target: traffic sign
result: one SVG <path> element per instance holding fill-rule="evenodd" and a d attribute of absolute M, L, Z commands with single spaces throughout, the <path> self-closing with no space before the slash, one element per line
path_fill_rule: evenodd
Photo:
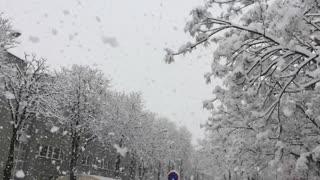
<path fill-rule="evenodd" d="M 168 175 L 168 180 L 179 180 L 179 175 L 177 171 L 173 170 L 169 172 Z"/>

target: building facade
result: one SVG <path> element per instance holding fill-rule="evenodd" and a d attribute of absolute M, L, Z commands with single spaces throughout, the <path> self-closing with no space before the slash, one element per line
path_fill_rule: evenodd
<path fill-rule="evenodd" d="M 15 146 L 14 158 L 13 179 L 18 179 L 20 178 L 15 177 L 16 172 L 21 171 L 26 175 L 24 177 L 19 179 L 31 180 L 46 180 L 55 179 L 59 176 L 65 176 L 69 174 L 70 153 L 71 145 L 70 135 L 62 128 L 55 132 L 50 132 L 51 126 L 43 119 L 33 119 L 21 129 L 19 139 Z M 98 142 L 92 141 L 78 159 L 77 166 L 77 174 L 86 174 L 97 175 L 107 177 L 113 177 L 115 173 L 115 162 L 117 154 L 111 146 L 107 147 Z M 1 178 L 3 175 L 3 170 L 8 156 L 10 141 L 12 134 L 12 126 L 10 114 L 5 107 L 6 105 L 6 100 L 4 97 L 0 97 L 0 169 L 1 167 L 0 176 Z M 132 170 L 130 157 L 129 155 L 122 159 L 120 164 L 121 170 L 120 175 L 123 180 L 129 179 L 129 174 L 130 176 L 129 170 Z M 6 51 L 5 56 L 6 60 L 14 63 L 23 64 L 23 60 Z"/>
<path fill-rule="evenodd" d="M 16 152 L 16 164 L 15 171 L 22 170 L 26 175 L 25 180 L 40 180 L 55 179 L 59 176 L 69 175 L 69 170 L 70 156 L 71 142 L 68 133 L 61 128 L 54 133 L 50 132 L 50 126 L 41 121 L 36 120 L 27 128 L 27 132 L 22 136 Z M 99 142 L 92 141 L 86 148 L 86 149 L 78 159 L 77 166 L 77 174 L 86 174 L 97 175 L 107 177 L 114 177 L 116 153 L 113 148 L 106 147 L 99 144 Z M 127 157 L 122 159 L 120 167 L 123 169 L 120 175 L 123 180 L 129 179 L 129 171 L 130 164 Z"/>

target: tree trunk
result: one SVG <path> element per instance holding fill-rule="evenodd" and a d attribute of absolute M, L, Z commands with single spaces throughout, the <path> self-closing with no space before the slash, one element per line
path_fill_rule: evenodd
<path fill-rule="evenodd" d="M 76 180 L 76 174 L 75 174 L 77 162 L 78 154 L 78 150 L 81 136 L 80 132 L 79 135 L 77 129 L 80 122 L 80 107 L 81 101 L 80 103 L 81 96 L 80 92 L 81 88 L 80 83 L 80 75 L 79 77 L 78 88 L 76 93 L 77 95 L 77 102 L 75 111 L 76 115 L 75 124 L 72 124 L 71 122 L 71 131 L 72 143 L 71 152 L 70 169 L 70 175 L 69 180 Z"/>
<path fill-rule="evenodd" d="M 142 166 L 140 161 L 138 169 L 138 179 L 140 180 L 141 178 L 142 170 Z"/>
<path fill-rule="evenodd" d="M 227 180 L 226 175 L 224 172 L 224 180 Z M 248 180 L 250 180 L 249 178 Z"/>
<path fill-rule="evenodd" d="M 130 162 L 129 176 L 129 180 L 134 180 L 135 178 L 135 171 L 136 167 L 134 155 L 132 152 L 132 157 L 131 155 L 130 159 L 131 157 Z"/>
<path fill-rule="evenodd" d="M 180 178 L 183 179 L 183 172 L 184 174 L 183 169 L 183 160 L 181 159 L 180 163 L 179 172 Z"/>
<path fill-rule="evenodd" d="M 79 144 L 80 136 L 79 137 L 75 131 L 72 138 L 72 147 L 71 152 L 70 169 L 70 180 L 76 180 L 76 173 L 75 175 L 76 167 L 77 163 L 78 153 Z"/>
<path fill-rule="evenodd" d="M 3 171 L 3 180 L 10 180 L 12 175 L 12 170 L 14 163 L 14 156 L 15 144 L 17 141 L 17 131 L 14 127 L 13 132 L 10 143 L 9 152 L 8 154 L 6 163 L 5 168 Z"/>
<path fill-rule="evenodd" d="M 122 155 L 118 154 L 117 157 L 115 164 L 115 177 L 118 178 L 120 177 L 120 170 L 121 156 Z M 122 148 L 122 146 L 123 138 L 120 139 L 119 147 Z"/>
<path fill-rule="evenodd" d="M 175 170 L 175 161 L 173 161 L 171 168 L 171 170 Z"/>
<path fill-rule="evenodd" d="M 157 175 L 157 180 L 160 180 L 161 176 L 161 162 L 159 162 L 158 170 Z"/>
<path fill-rule="evenodd" d="M 115 176 L 117 179 L 120 175 L 120 170 L 121 156 L 119 153 L 116 158 L 115 167 Z"/>
<path fill-rule="evenodd" d="M 144 163 L 143 161 L 140 166 L 140 170 L 139 177 L 140 180 L 143 180 L 145 174 L 145 170 Z"/>
<path fill-rule="evenodd" d="M 142 174 L 142 179 L 140 180 L 143 180 L 146 172 L 146 168 L 143 163 L 143 167 L 142 171 L 143 169 Z"/>
<path fill-rule="evenodd" d="M 169 171 L 174 170 L 175 166 L 174 168 L 174 162 L 171 163 L 171 161 L 169 161 L 168 168 L 168 172 L 171 172 Z"/>

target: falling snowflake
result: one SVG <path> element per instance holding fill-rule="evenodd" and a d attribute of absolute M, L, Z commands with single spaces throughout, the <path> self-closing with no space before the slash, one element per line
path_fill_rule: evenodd
<path fill-rule="evenodd" d="M 27 106 L 28 104 L 28 102 L 27 101 L 23 101 L 19 103 L 21 107 L 22 106 Z"/>
<path fill-rule="evenodd" d="M 97 22 L 101 22 L 101 20 L 97 15 L 95 18 Z"/>
<path fill-rule="evenodd" d="M 70 41 L 74 39 L 74 36 L 71 34 L 70 33 L 68 37 L 69 41 Z"/>
<path fill-rule="evenodd" d="M 22 170 L 18 170 L 16 173 L 16 177 L 19 178 L 24 178 L 25 176 L 24 172 Z"/>
<path fill-rule="evenodd" d="M 247 103 L 245 100 L 241 100 L 241 104 L 244 105 L 248 104 Z"/>
<path fill-rule="evenodd" d="M 110 136 L 114 136 L 116 134 L 112 132 L 111 132 L 107 134 Z"/>
<path fill-rule="evenodd" d="M 71 13 L 67 10 L 63 10 L 63 13 L 65 16 L 70 14 Z"/>
<path fill-rule="evenodd" d="M 54 133 L 58 131 L 59 129 L 59 127 L 53 126 L 50 131 L 52 133 Z"/>
<path fill-rule="evenodd" d="M 122 156 L 125 157 L 125 156 L 128 151 L 128 149 L 126 147 L 122 148 L 118 145 L 116 144 L 115 143 L 113 147 L 116 149 L 117 153 L 118 153 Z"/>
<path fill-rule="evenodd" d="M 108 37 L 102 36 L 102 41 L 104 44 L 108 44 L 112 47 L 117 47 L 119 44 L 116 38 L 114 37 Z"/>
<path fill-rule="evenodd" d="M 33 36 L 29 36 L 29 41 L 33 42 L 31 43 L 36 43 L 40 42 L 40 41 L 39 37 Z"/>
<path fill-rule="evenodd" d="M 15 99 L 15 98 L 14 94 L 10 93 L 12 92 L 6 91 L 4 95 L 6 99 Z"/>
<path fill-rule="evenodd" d="M 284 107 L 283 110 L 283 114 L 284 112 L 285 116 L 289 117 L 292 116 L 293 112 L 289 107 Z"/>
<path fill-rule="evenodd" d="M 52 29 L 51 33 L 53 34 L 51 35 L 57 35 L 58 31 L 56 29 Z"/>

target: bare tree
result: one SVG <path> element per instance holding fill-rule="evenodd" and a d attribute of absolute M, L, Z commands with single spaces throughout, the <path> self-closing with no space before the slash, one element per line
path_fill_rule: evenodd
<path fill-rule="evenodd" d="M 107 110 L 105 104 L 107 96 L 107 89 L 109 81 L 106 79 L 101 71 L 85 66 L 74 65 L 70 68 L 62 68 L 61 71 L 57 72 L 55 77 L 56 79 L 55 88 L 62 93 L 59 96 L 60 101 L 59 102 L 61 118 L 59 120 L 57 126 L 64 126 L 68 131 L 70 135 L 71 143 L 70 175 L 70 180 L 75 180 L 77 171 L 76 167 L 78 159 L 89 143 L 95 141 L 99 136 L 101 131 L 104 130 L 104 126 L 107 116 L 104 116 Z"/>
<path fill-rule="evenodd" d="M 1 107 L 9 112 L 11 117 L 10 122 L 12 130 L 11 137 L 9 137 L 10 141 L 8 156 L 5 166 L 3 177 L 4 180 L 8 180 L 11 178 L 11 174 L 14 161 L 14 154 L 15 146 L 18 142 L 21 135 L 20 131 L 24 126 L 28 126 L 31 122 L 31 120 L 39 116 L 50 117 L 55 116 L 56 104 L 54 98 L 55 92 L 52 91 L 53 87 L 53 82 L 48 73 L 48 69 L 44 59 L 38 59 L 34 56 L 26 56 L 25 61 L 19 63 L 5 62 L 0 67 L 0 94 L 5 98 L 5 102 Z"/>

